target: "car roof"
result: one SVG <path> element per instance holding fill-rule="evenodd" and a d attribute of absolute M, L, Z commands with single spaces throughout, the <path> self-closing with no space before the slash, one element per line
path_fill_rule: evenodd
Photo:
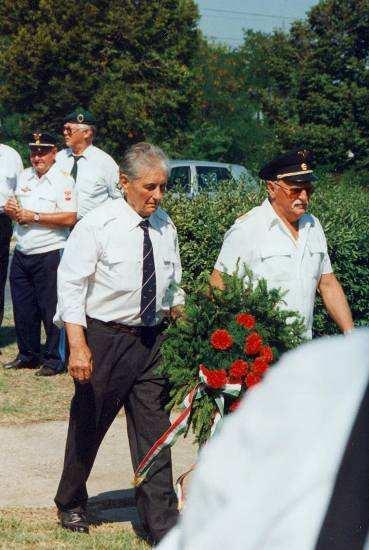
<path fill-rule="evenodd" d="M 241 165 L 231 163 L 227 163 L 208 161 L 190 160 L 186 159 L 180 160 L 182 159 L 176 159 L 174 160 L 169 160 L 170 167 L 176 166 L 179 165 L 186 165 L 195 164 L 199 166 L 204 166 L 225 167 L 225 168 L 232 167 L 236 167 L 236 166 L 245 170 L 247 169 Z"/>

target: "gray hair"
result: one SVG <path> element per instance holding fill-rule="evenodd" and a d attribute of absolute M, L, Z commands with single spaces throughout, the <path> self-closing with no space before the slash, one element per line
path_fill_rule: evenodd
<path fill-rule="evenodd" d="M 161 164 L 164 171 L 168 177 L 170 171 L 168 158 L 161 148 L 150 143 L 146 142 L 140 142 L 131 146 L 126 150 L 120 166 L 120 171 L 131 181 L 139 178 L 141 169 L 143 166 L 150 167 L 154 164 Z"/>

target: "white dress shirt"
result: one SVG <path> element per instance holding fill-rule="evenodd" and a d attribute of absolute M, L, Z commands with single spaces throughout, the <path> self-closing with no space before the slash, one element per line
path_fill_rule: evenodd
<path fill-rule="evenodd" d="M 361 329 L 346 337 L 340 336 L 316 340 L 284 355 L 277 366 L 272 368 L 262 383 L 248 391 L 239 410 L 227 417 L 221 432 L 204 448 L 194 472 L 185 509 L 179 525 L 173 529 L 159 546 L 158 550 L 301 550 L 314 550 L 335 483 L 338 468 L 369 378 L 369 329 Z M 368 539 L 363 550 L 369 550 Z"/>
<path fill-rule="evenodd" d="M 15 192 L 16 198 L 21 207 L 39 213 L 77 212 L 77 204 L 74 180 L 69 175 L 65 175 L 55 163 L 40 179 L 32 167 L 26 169 L 20 174 Z M 50 228 L 39 224 L 35 223 L 15 226 L 16 249 L 26 255 L 31 254 L 43 253 L 63 248 L 69 235 L 69 228 Z"/>
<path fill-rule="evenodd" d="M 78 196 L 78 207 L 77 218 L 80 219 L 88 212 L 106 201 L 109 197 L 114 198 L 121 198 L 121 192 L 116 188 L 119 181 L 119 169 L 117 164 L 110 155 L 93 145 L 89 145 L 82 153 L 82 157 L 78 162 L 76 185 Z M 57 164 L 70 175 L 74 162 L 73 151 L 69 147 L 58 152 L 56 159 Z"/>
<path fill-rule="evenodd" d="M 143 268 L 143 231 L 139 224 L 143 219 L 122 199 L 110 200 L 91 212 L 78 223 L 69 238 L 58 271 L 58 305 L 54 321 L 58 324 L 62 321 L 86 326 L 86 315 L 106 322 L 111 321 L 133 326 L 143 325 L 140 318 L 140 306 Z M 181 280 L 181 267 L 176 229 L 173 223 L 165 212 L 160 208 L 148 218 L 150 223 L 149 233 L 153 248 L 156 276 L 156 323 L 160 322 L 170 307 L 184 303 L 184 293 L 178 286 Z"/>
<path fill-rule="evenodd" d="M 245 264 L 251 269 L 256 278 L 265 278 L 269 288 L 281 288 L 285 293 L 281 307 L 298 312 L 304 317 L 306 329 L 306 337 L 311 338 L 312 334 L 313 313 L 316 290 L 322 274 L 332 273 L 332 269 L 327 250 L 327 245 L 325 235 L 318 219 L 310 214 L 304 214 L 299 220 L 299 231 L 298 240 L 294 239 L 291 233 L 272 207 L 269 201 L 265 200 L 262 205 L 253 209 L 248 213 L 237 220 L 225 236 L 222 248 L 214 268 L 220 271 L 231 274 L 237 270 L 237 261 L 240 277 L 244 273 L 243 268 Z"/>
<path fill-rule="evenodd" d="M 4 206 L 8 199 L 15 190 L 18 176 L 23 169 L 23 164 L 20 156 L 16 150 L 9 146 L 4 144 L 0 144 L 0 213 L 4 213 Z"/>

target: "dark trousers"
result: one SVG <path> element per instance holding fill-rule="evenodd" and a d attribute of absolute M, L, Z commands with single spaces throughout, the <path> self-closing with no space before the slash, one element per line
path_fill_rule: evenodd
<path fill-rule="evenodd" d="M 108 429 L 123 405 L 125 409 L 128 434 L 132 462 L 134 470 L 148 450 L 170 425 L 169 417 L 164 408 L 168 391 L 167 380 L 159 376 L 156 372 L 160 359 L 160 345 L 164 337 L 155 329 L 146 328 L 139 336 L 125 332 L 96 320 L 90 320 L 87 329 L 87 340 L 93 357 L 94 371 L 88 384 L 75 383 L 75 396 L 72 400 L 63 472 L 55 500 L 59 509 L 85 508 L 88 498 L 86 484 L 99 447 Z M 170 449 L 162 452 L 143 483 L 136 490 L 136 506 L 143 525 L 155 541 L 159 541 L 174 525 L 177 519 L 177 500 L 173 487 Z"/>
<path fill-rule="evenodd" d="M 10 242 L 12 234 L 12 222 L 10 218 L 5 214 L 0 214 L 0 327 L 3 321 L 4 311 L 5 287 L 6 283 L 8 267 L 9 257 L 9 252 Z"/>
<path fill-rule="evenodd" d="M 55 314 L 57 302 L 57 271 L 60 260 L 60 249 L 40 254 L 27 255 L 15 250 L 10 271 L 10 283 L 13 306 L 16 335 L 19 352 L 18 358 L 25 362 L 32 362 L 35 366 L 41 362 L 40 354 L 41 350 L 41 321 L 43 324 L 46 335 L 46 341 L 42 360 L 43 364 L 58 371 L 64 370 L 64 332 L 53 324 L 53 318 Z"/>

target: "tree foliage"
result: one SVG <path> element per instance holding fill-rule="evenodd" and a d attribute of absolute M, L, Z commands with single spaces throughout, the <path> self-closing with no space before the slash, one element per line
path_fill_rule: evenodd
<path fill-rule="evenodd" d="M 192 61 L 198 45 L 197 9 L 193 0 L 90 0 L 86 2 L 56 3 L 49 0 L 3 0 L 0 7 L 0 102 L 7 111 L 25 114 L 30 128 L 42 125 L 59 129 L 63 116 L 77 106 L 91 109 L 97 118 L 100 131 L 100 139 L 111 153 L 119 153 L 127 143 L 147 138 L 161 143 L 176 139 L 186 128 L 196 101 L 195 87 L 191 72 Z"/>
<path fill-rule="evenodd" d="M 259 99 L 262 108 L 275 130 L 281 150 L 302 143 L 316 152 L 318 162 L 341 172 L 350 166 L 351 151 L 354 155 L 353 164 L 362 169 L 367 167 L 369 155 L 369 117 L 367 107 L 369 99 L 369 35 L 367 31 L 369 22 L 369 0 L 322 0 L 310 10 L 306 21 L 295 23 L 288 34 L 277 32 L 270 35 L 262 35 L 258 33 L 247 33 L 242 51 L 251 59 L 250 53 L 255 52 L 252 63 L 254 75 L 253 92 Z"/>

